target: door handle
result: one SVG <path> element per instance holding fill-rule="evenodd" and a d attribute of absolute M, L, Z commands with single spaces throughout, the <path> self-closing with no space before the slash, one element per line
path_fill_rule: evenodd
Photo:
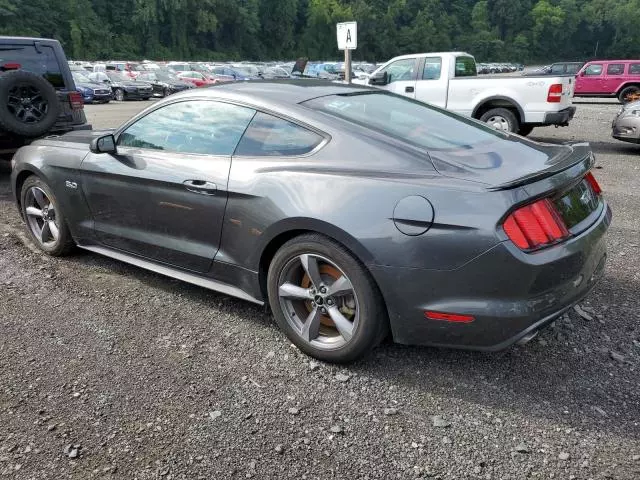
<path fill-rule="evenodd" d="M 405 88 L 405 92 L 408 93 L 413 93 L 415 90 L 413 86 L 408 86 L 406 87 Z"/>
<path fill-rule="evenodd" d="M 217 191 L 217 185 L 214 183 L 202 180 L 187 180 L 182 183 L 186 189 L 192 192 L 205 195 L 215 195 Z"/>

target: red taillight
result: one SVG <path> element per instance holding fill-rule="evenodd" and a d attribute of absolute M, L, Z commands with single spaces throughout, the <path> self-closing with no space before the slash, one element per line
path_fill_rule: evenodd
<path fill-rule="evenodd" d="M 21 64 L 17 63 L 6 63 L 2 65 L 2 69 L 5 70 L 17 70 L 21 68 Z"/>
<path fill-rule="evenodd" d="M 425 315 L 426 319 L 444 321 L 458 323 L 472 323 L 475 319 L 472 315 L 457 314 L 447 313 L 432 311 L 425 311 Z"/>
<path fill-rule="evenodd" d="M 568 237 L 569 233 L 555 206 L 549 199 L 544 199 L 529 205 L 522 207 L 509 215 L 503 225 L 504 231 L 512 242 L 522 250 L 532 250 L 556 243 Z"/>
<path fill-rule="evenodd" d="M 550 86 L 548 93 L 547 102 L 552 103 L 560 103 L 561 101 L 562 96 L 563 86 L 562 84 L 554 84 Z"/>
<path fill-rule="evenodd" d="M 602 189 L 599 184 L 594 175 L 590 172 L 585 176 L 585 179 L 589 184 L 596 195 L 600 195 L 602 193 Z"/>
<path fill-rule="evenodd" d="M 78 92 L 70 92 L 68 95 L 69 103 L 72 109 L 74 110 L 83 109 L 84 104 L 82 95 Z"/>

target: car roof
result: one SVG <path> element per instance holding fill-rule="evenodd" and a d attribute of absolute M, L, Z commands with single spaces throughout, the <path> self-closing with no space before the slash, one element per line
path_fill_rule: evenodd
<path fill-rule="evenodd" d="M 239 100 L 245 100 L 249 103 L 256 103 L 257 99 L 273 104 L 288 105 L 295 105 L 314 98 L 331 95 L 354 93 L 372 91 L 380 92 L 379 89 L 359 85 L 335 83 L 324 80 L 257 80 L 216 85 L 204 90 L 213 96 Z M 203 94 L 203 88 L 196 91 L 190 92 L 183 95 L 193 94 L 197 96 Z"/>

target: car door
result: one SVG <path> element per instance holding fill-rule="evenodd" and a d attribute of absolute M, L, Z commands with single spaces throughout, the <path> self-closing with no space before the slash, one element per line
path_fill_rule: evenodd
<path fill-rule="evenodd" d="M 412 98 L 416 96 L 415 92 L 418 69 L 418 57 L 410 57 L 397 60 L 383 67 L 380 72 L 387 72 L 387 84 L 383 88 L 392 92 Z"/>
<path fill-rule="evenodd" d="M 605 74 L 602 81 L 603 91 L 607 93 L 616 93 L 623 82 L 625 71 L 625 63 L 610 63 L 606 65 Z"/>
<path fill-rule="evenodd" d="M 589 64 L 579 75 L 579 79 L 576 81 L 575 94 L 594 94 L 603 93 L 603 75 L 604 69 L 602 63 L 595 63 L 593 64 Z"/>
<path fill-rule="evenodd" d="M 170 265 L 202 273 L 208 271 L 219 246 L 223 218 L 227 200 L 227 186 L 232 153 L 256 111 L 238 105 L 198 99 L 171 102 L 137 119 L 116 133 L 117 155 L 89 153 L 82 165 L 82 187 L 94 219 L 94 229 L 97 240 L 106 246 Z"/>
<path fill-rule="evenodd" d="M 425 57 L 420 63 L 419 75 L 415 89 L 415 99 L 444 108 L 446 107 L 448 87 L 448 80 L 442 76 L 442 57 Z"/>

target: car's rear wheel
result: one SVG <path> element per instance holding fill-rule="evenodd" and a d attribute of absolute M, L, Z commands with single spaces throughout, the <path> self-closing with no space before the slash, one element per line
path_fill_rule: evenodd
<path fill-rule="evenodd" d="M 61 256 L 70 252 L 75 245 L 67 226 L 66 221 L 54 194 L 48 185 L 42 180 L 35 176 L 31 176 L 25 180 L 21 190 L 21 206 L 23 215 L 32 238 L 41 250 L 52 256 Z"/>
<path fill-rule="evenodd" d="M 620 93 L 618 97 L 620 103 L 625 104 L 635 101 L 640 100 L 640 87 L 636 86 L 630 86 L 623 89 Z"/>
<path fill-rule="evenodd" d="M 378 289 L 370 275 L 359 261 L 340 244 L 322 235 L 310 234 L 295 238 L 284 245 L 276 254 L 269 268 L 267 283 L 270 304 L 277 323 L 295 345 L 307 354 L 324 361 L 340 363 L 353 361 L 363 356 L 383 339 L 387 331 L 388 321 L 385 307 Z"/>
<path fill-rule="evenodd" d="M 121 89 L 116 89 L 114 93 L 114 99 L 117 101 L 124 101 L 125 97 L 125 94 L 123 90 Z"/>
<path fill-rule="evenodd" d="M 170 95 L 170 91 L 167 87 L 163 88 L 163 97 L 166 97 Z"/>
<path fill-rule="evenodd" d="M 504 108 L 494 108 L 484 113 L 480 118 L 480 120 L 488 124 L 498 130 L 510 132 L 518 132 L 519 128 L 519 122 L 515 114 L 511 110 Z"/>

